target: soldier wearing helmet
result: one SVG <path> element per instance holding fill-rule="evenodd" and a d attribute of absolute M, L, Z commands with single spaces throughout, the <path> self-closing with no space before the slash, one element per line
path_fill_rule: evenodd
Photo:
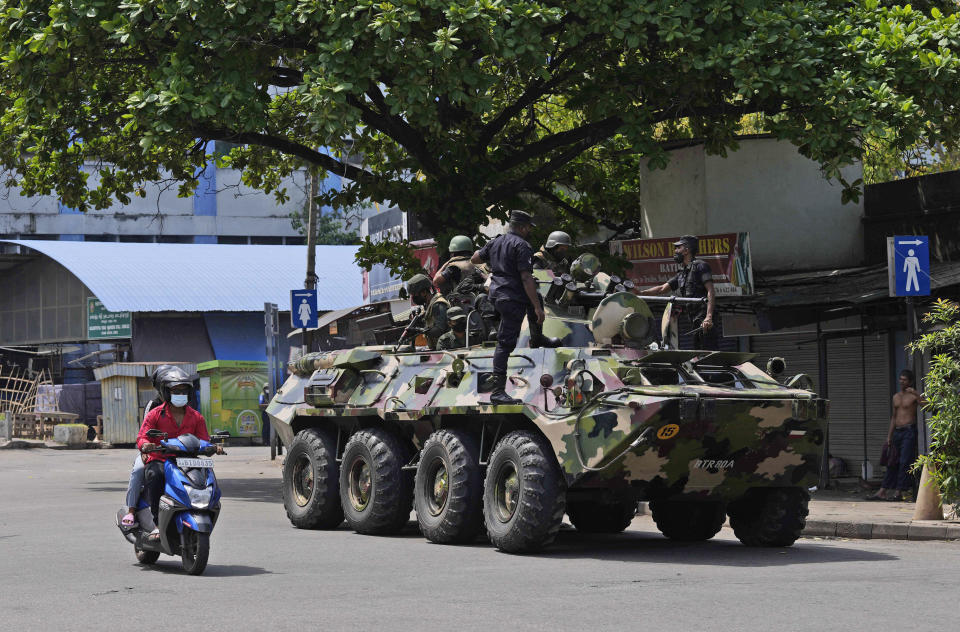
<path fill-rule="evenodd" d="M 673 313 L 680 312 L 678 322 L 683 325 L 681 331 L 691 327 L 694 333 L 693 345 L 695 349 L 716 350 L 718 345 L 713 319 L 715 297 L 711 271 L 707 263 L 697 258 L 698 240 L 694 235 L 685 235 L 674 243 L 674 259 L 680 266 L 677 275 L 667 283 L 643 290 L 639 294 L 654 295 L 673 291 L 675 296 L 695 298 L 707 298 L 706 307 L 683 308 L 673 307 Z"/>
<path fill-rule="evenodd" d="M 567 272 L 569 267 L 568 254 L 572 244 L 570 234 L 558 230 L 550 233 L 544 245 L 534 255 L 534 269 L 549 269 L 558 275 Z"/>
<path fill-rule="evenodd" d="M 446 350 L 450 350 L 462 348 L 466 346 L 466 338 L 467 316 L 466 312 L 460 307 L 454 306 L 449 309 L 447 313 L 447 319 L 451 326 L 451 330 L 442 335 L 438 341 L 438 349 Z"/>
<path fill-rule="evenodd" d="M 447 317 L 447 311 L 449 307 L 449 301 L 440 294 L 435 292 L 432 283 L 427 275 L 420 273 L 410 278 L 407 283 L 407 289 L 414 304 L 425 307 L 424 328 L 424 333 L 431 349 L 436 349 L 438 340 L 449 328 Z"/>
<path fill-rule="evenodd" d="M 451 258 L 441 266 L 433 278 L 433 282 L 440 293 L 446 296 L 454 291 L 462 280 L 472 279 L 477 286 L 482 286 L 486 279 L 486 275 L 475 265 L 470 260 L 474 247 L 473 241 L 465 235 L 457 235 L 451 239 L 448 249 Z"/>

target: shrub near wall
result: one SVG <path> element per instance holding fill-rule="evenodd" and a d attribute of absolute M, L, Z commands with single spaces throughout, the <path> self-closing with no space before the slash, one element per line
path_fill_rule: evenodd
<path fill-rule="evenodd" d="M 939 486 L 944 503 L 953 504 L 955 511 L 960 509 L 960 305 L 940 298 L 923 320 L 939 329 L 924 335 L 909 347 L 913 351 L 931 353 L 930 370 L 924 378 L 924 397 L 928 400 L 924 408 L 934 414 L 928 421 L 931 439 L 929 454 L 919 458 L 915 467 L 919 470 L 926 463 L 930 476 Z"/>

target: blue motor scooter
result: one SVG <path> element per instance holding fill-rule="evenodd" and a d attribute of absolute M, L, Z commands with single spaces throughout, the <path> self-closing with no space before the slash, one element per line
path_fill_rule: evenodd
<path fill-rule="evenodd" d="M 159 540 L 151 541 L 146 537 L 150 534 L 139 525 L 123 526 L 121 520 L 126 510 L 122 509 L 117 513 L 117 525 L 127 540 L 134 545 L 137 558 L 141 563 L 154 564 L 162 553 L 173 556 L 180 555 L 183 569 L 192 575 L 202 574 L 206 567 L 209 554 L 210 536 L 219 516 L 221 494 L 213 469 L 214 461 L 209 457 L 217 453 L 217 446 L 188 433 L 169 440 L 166 433 L 152 428 L 146 435 L 152 439 L 161 439 L 160 446 L 154 450 L 169 456 L 164 464 L 165 488 L 159 503 L 157 524 L 160 534 Z M 142 496 L 137 511 L 148 506 Z"/>

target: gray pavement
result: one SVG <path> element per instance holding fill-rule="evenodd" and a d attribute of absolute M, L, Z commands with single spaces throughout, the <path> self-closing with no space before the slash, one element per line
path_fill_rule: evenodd
<path fill-rule="evenodd" d="M 866 501 L 867 491 L 859 489 L 845 490 L 820 490 L 812 494 L 804 537 L 835 537 L 851 539 L 945 540 L 960 540 L 960 520 L 913 520 L 914 502 Z M 17 440 L 8 443 L 0 439 L 0 449 L 36 448 L 61 449 L 66 447 L 55 443 L 32 440 Z M 651 519 L 641 508 L 641 515 L 636 519 L 646 528 L 657 530 Z M 86 447 L 95 449 L 102 447 L 97 442 L 89 442 Z M 282 461 L 278 460 L 271 465 L 277 466 Z"/>
<path fill-rule="evenodd" d="M 502 555 L 483 542 L 465 546 L 436 546 L 421 538 L 414 521 L 397 537 L 361 537 L 344 526 L 330 532 L 292 529 L 280 503 L 280 463 L 268 461 L 265 448 L 232 448 L 215 465 L 224 493 L 224 510 L 212 540 L 210 565 L 202 577 L 185 576 L 176 559 L 164 556 L 155 567 L 139 566 L 112 521 L 124 491 L 133 450 L 0 450 L 0 625 L 9 630 L 96 630 L 173 625 L 208 630 L 488 630 L 645 629 L 682 630 L 707 627 L 725 630 L 823 630 L 825 626 L 861 629 L 868 625 L 900 626 L 914 630 L 939 629 L 951 616 L 960 570 L 956 563 L 960 543 L 804 538 L 786 549 L 753 549 L 740 545 L 727 528 L 707 543 L 675 543 L 664 538 L 640 515 L 625 534 L 593 537 L 565 528 L 552 548 L 537 556 Z"/>

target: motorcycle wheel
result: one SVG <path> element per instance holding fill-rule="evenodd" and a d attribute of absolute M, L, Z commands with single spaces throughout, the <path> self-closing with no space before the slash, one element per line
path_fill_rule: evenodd
<path fill-rule="evenodd" d="M 189 575 L 199 575 L 203 573 L 207 564 L 209 552 L 209 533 L 202 533 L 187 529 L 183 535 L 183 550 L 181 555 L 182 567 Z"/>
<path fill-rule="evenodd" d="M 138 561 L 143 564 L 150 565 L 154 564 L 159 559 L 160 553 L 153 551 L 146 551 L 141 549 L 135 548 L 135 554 Z"/>

